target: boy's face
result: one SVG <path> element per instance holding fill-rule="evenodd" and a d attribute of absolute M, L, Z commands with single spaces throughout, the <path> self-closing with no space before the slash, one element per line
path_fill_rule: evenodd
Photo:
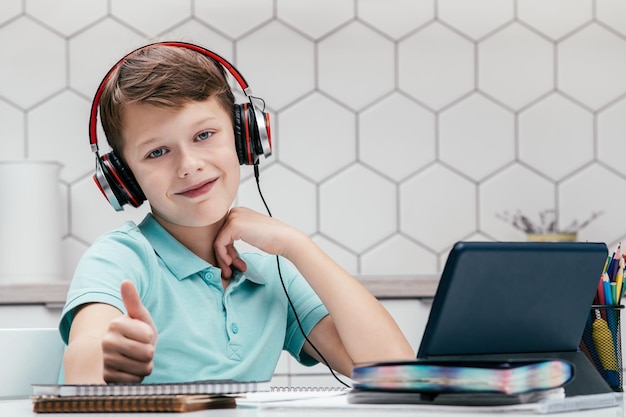
<path fill-rule="evenodd" d="M 234 141 L 234 133 L 230 116 L 213 97 L 201 102 L 191 102 L 178 109 L 135 103 L 127 105 L 123 113 L 124 157 L 150 204 L 154 215 L 167 229 L 167 224 L 190 227 L 199 227 L 211 225 L 221 220 L 227 213 L 237 193 L 240 179 L 240 169 Z"/>

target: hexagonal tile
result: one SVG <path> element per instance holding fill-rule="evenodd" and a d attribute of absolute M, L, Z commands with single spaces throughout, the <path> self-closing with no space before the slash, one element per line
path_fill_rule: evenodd
<path fill-rule="evenodd" d="M 24 123 L 24 112 L 0 99 L 0 126 L 2 126 L 2 132 L 0 135 L 0 141 L 1 145 L 0 160 L 19 160 L 25 158 Z"/>
<path fill-rule="evenodd" d="M 18 16 L 22 13 L 22 10 L 24 2 L 21 0 L 6 0 L 0 3 L 0 25 Z"/>
<path fill-rule="evenodd" d="M 246 79 L 254 93 L 263 97 L 269 107 L 276 109 L 282 108 L 299 97 L 314 89 L 314 50 L 313 43 L 280 23 L 273 22 L 256 31 L 252 34 L 239 40 L 236 45 L 237 51 L 237 65 L 239 70 L 247 74 Z"/>
<path fill-rule="evenodd" d="M 270 20 L 273 16 L 273 4 L 272 0 L 230 0 L 227 7 L 222 0 L 194 0 L 194 15 L 200 20 L 205 22 L 231 38 L 236 38 Z"/>
<path fill-rule="evenodd" d="M 317 231 L 317 197 L 315 184 L 305 179 L 292 170 L 286 168 L 279 164 L 274 164 L 260 173 L 259 180 L 261 191 L 272 214 L 276 218 L 301 230 L 305 233 L 311 235 Z M 241 182 L 238 195 L 238 205 L 248 207 L 264 214 L 268 214 L 259 195 L 255 178 L 249 178 Z"/>
<path fill-rule="evenodd" d="M 511 0 L 474 0 L 469 2 L 464 0 L 440 0 L 437 2 L 439 18 L 443 21 L 451 25 L 460 31 L 468 35 L 474 39 L 478 39 L 484 36 L 513 19 L 514 15 L 514 2 Z"/>
<path fill-rule="evenodd" d="M 421 341 L 428 319 L 432 303 L 432 300 L 420 299 L 382 299 L 381 303 L 394 319 L 400 329 L 415 352 L 419 349 Z"/>
<path fill-rule="evenodd" d="M 280 20 L 313 38 L 317 39 L 323 36 L 345 23 L 353 19 L 354 15 L 354 4 L 351 2 L 328 0 L 318 0 L 314 2 L 307 0 L 276 0 L 276 15 Z"/>
<path fill-rule="evenodd" d="M 400 185 L 400 227 L 402 232 L 436 251 L 441 251 L 467 235 L 476 231 L 476 186 L 466 179 L 440 165 L 436 164 L 429 167 Z"/>
<path fill-rule="evenodd" d="M 615 210 L 611 207 L 623 208 L 626 204 L 626 193 L 620 191 L 626 189 L 626 179 L 618 176 L 614 173 L 597 164 L 592 164 L 559 184 L 557 192 L 560 216 L 560 223 L 566 227 L 574 221 L 582 222 L 589 218 L 592 213 L 599 211 L 603 213 L 578 233 L 578 241 L 588 241 L 613 242 L 626 235 L 626 224 L 624 220 L 624 214 L 622 210 Z M 611 194 L 610 190 L 616 190 Z"/>
<path fill-rule="evenodd" d="M 317 181 L 322 180 L 355 160 L 355 117 L 352 113 L 320 94 L 316 93 L 296 103 L 278 115 L 278 138 L 275 142 L 277 154 L 282 162 L 305 175 Z"/>
<path fill-rule="evenodd" d="M 508 26 L 480 43 L 478 49 L 478 88 L 514 109 L 518 109 L 554 89 L 554 48 L 546 39 L 542 38 L 516 22 Z"/>
<path fill-rule="evenodd" d="M 514 119 L 513 114 L 479 94 L 474 94 L 442 112 L 439 118 L 439 149 L 440 159 L 476 180 L 481 179 L 512 161 L 515 156 L 514 127 Z"/>
<path fill-rule="evenodd" d="M 357 0 L 357 17 L 396 39 L 406 35 L 411 31 L 421 26 L 435 17 L 434 3 L 430 0 L 390 0 L 383 2 L 375 0 Z"/>
<path fill-rule="evenodd" d="M 190 17 L 192 13 L 191 4 L 191 0 L 110 0 L 110 6 L 111 14 L 149 37 L 154 36 L 166 30 Z M 146 10 L 159 10 L 159 13 L 147 13 Z"/>
<path fill-rule="evenodd" d="M 28 14 L 66 36 L 70 36 L 75 33 L 107 15 L 107 0 L 94 0 L 87 2 L 80 0 L 59 0 L 52 2 L 45 0 L 30 0 L 25 2 L 27 15 Z"/>
<path fill-rule="evenodd" d="M 435 159 L 435 119 L 433 114 L 402 95 L 395 93 L 359 114 L 359 159 L 366 164 L 396 180 L 400 180 L 423 167 Z"/>
<path fill-rule="evenodd" d="M 619 37 L 608 30 L 596 24 L 592 24 L 561 42 L 557 47 L 559 64 L 557 74 L 557 85 L 559 89 L 593 109 L 597 109 L 624 94 L 626 90 L 626 39 Z"/>
<path fill-rule="evenodd" d="M 31 110 L 28 114 L 28 146 L 29 156 L 36 159 L 42 159 L 51 158 L 60 162 L 63 166 L 60 177 L 66 181 L 70 182 L 92 170 L 94 166 L 94 157 L 91 155 L 87 125 L 91 103 L 72 92 L 66 91 Z M 63 146 L 58 145 L 63 142 Z"/>
<path fill-rule="evenodd" d="M 624 173 L 624 155 L 626 155 L 626 142 L 624 139 L 624 132 L 626 132 L 626 99 L 623 99 L 599 113 L 597 117 L 597 155 L 598 159 L 620 172 Z"/>
<path fill-rule="evenodd" d="M 62 242 L 62 251 L 63 257 L 62 261 L 63 275 L 67 280 L 71 279 L 80 259 L 89 246 L 85 243 L 80 241 L 72 236 L 65 237 Z"/>
<path fill-rule="evenodd" d="M 619 0 L 596 0 L 595 3 L 596 19 L 609 26 L 615 30 L 626 36 L 626 3 Z"/>
<path fill-rule="evenodd" d="M 398 85 L 403 91 L 434 109 L 440 109 L 472 90 L 475 84 L 474 57 L 474 47 L 471 42 L 439 23 L 434 23 L 401 41 L 398 46 Z"/>
<path fill-rule="evenodd" d="M 519 159 L 553 179 L 559 180 L 593 159 L 593 118 L 591 113 L 558 94 L 553 94 L 519 114 Z"/>
<path fill-rule="evenodd" d="M 219 55 L 234 65 L 233 52 L 233 42 L 207 26 L 195 19 L 190 19 L 161 34 L 161 39 L 194 43 Z"/>
<path fill-rule="evenodd" d="M 366 275 L 379 275 L 383 276 L 396 275 L 434 275 L 438 273 L 437 262 L 437 256 L 433 253 L 428 251 L 400 234 L 396 234 L 390 238 L 384 241 L 364 253 L 361 258 L 361 274 Z M 384 263 L 380 261 L 384 259 Z"/>
<path fill-rule="evenodd" d="M 396 216 L 396 190 L 393 184 L 360 165 L 356 164 L 336 175 L 328 181 L 320 185 L 320 191 L 319 202 L 320 232 L 344 244 L 358 252 L 362 252 L 380 240 L 395 232 L 397 223 Z"/>
<path fill-rule="evenodd" d="M 321 41 L 318 47 L 318 73 L 320 89 L 326 92 L 340 101 L 357 110 L 394 89 L 394 48 L 391 42 L 372 30 L 360 23 L 356 22 L 348 25 Z"/>
<path fill-rule="evenodd" d="M 126 221 L 133 221 L 138 224 L 150 210 L 149 204 L 145 203 L 138 208 L 126 206 L 124 211 L 117 212 L 111 207 L 94 182 L 90 173 L 90 175 L 71 184 L 70 192 L 72 196 L 70 209 L 72 213 L 70 227 L 70 234 L 88 244 L 93 243 L 96 238 L 105 233 L 119 227 Z"/>
<path fill-rule="evenodd" d="M 480 230 L 496 240 L 507 241 L 526 240 L 525 233 L 512 225 L 510 219 L 519 212 L 536 223 L 540 225 L 539 213 L 549 209 L 555 209 L 555 186 L 549 180 L 524 166 L 516 163 L 496 174 L 479 185 L 479 214 Z"/>
<path fill-rule="evenodd" d="M 101 81 L 108 71 L 114 65 L 124 56 L 137 47 L 147 43 L 144 38 L 112 19 L 107 18 L 71 39 L 69 45 L 69 65 L 70 85 L 78 91 L 88 97 L 93 97 Z"/>
<path fill-rule="evenodd" d="M 349 273 L 352 274 L 357 274 L 359 273 L 357 256 L 343 247 L 325 237 L 326 236 L 317 235 L 313 236 L 313 241 L 330 257 Z"/>
<path fill-rule="evenodd" d="M 590 21 L 593 17 L 593 9 L 592 0 L 518 0 L 517 7 L 517 14 L 519 19 L 546 35 L 555 40 L 560 38 L 584 24 Z"/>
<path fill-rule="evenodd" d="M 52 32 L 35 23 L 27 18 L 19 18 L 1 29 L 0 34 L 0 53 L 4 62 L 11 62 L 11 65 L 0 65 L 0 79 L 12 81 L 0 83 L 0 94 L 25 109 L 65 87 L 66 83 L 66 50 L 64 40 Z"/>

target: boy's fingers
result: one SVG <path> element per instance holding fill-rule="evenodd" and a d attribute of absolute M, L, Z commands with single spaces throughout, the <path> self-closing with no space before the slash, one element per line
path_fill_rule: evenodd
<path fill-rule="evenodd" d="M 135 319 L 142 321 L 148 324 L 152 327 L 154 326 L 150 313 L 143 305 L 139 295 L 133 283 L 127 280 L 121 283 L 121 296 L 129 317 Z"/>

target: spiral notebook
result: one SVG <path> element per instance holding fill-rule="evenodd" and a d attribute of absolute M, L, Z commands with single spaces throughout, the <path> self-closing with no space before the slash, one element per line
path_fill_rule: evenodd
<path fill-rule="evenodd" d="M 159 395 L 137 396 L 69 396 L 65 397 L 44 395 L 32 398 L 34 413 L 69 413 L 116 412 L 187 412 L 207 409 L 226 408 L 236 408 L 236 402 L 234 397 L 217 395 Z"/>
<path fill-rule="evenodd" d="M 313 399 L 321 399 L 329 397 L 344 396 L 349 392 L 349 388 L 342 386 L 318 387 L 279 387 L 273 386 L 269 391 L 249 392 L 238 396 L 236 400 L 238 405 L 257 405 L 270 403 L 285 402 Z"/>
<path fill-rule="evenodd" d="M 134 396 L 199 394 L 210 395 L 226 395 L 260 391 L 268 391 L 270 387 L 269 381 L 245 381 L 223 380 L 204 380 L 200 381 L 171 383 L 143 383 L 129 384 L 123 383 L 101 384 L 33 384 L 33 396 L 57 396 L 61 397 L 100 396 Z"/>

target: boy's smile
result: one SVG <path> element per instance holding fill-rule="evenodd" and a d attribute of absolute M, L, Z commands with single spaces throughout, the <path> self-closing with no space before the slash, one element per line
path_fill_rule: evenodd
<path fill-rule="evenodd" d="M 216 180 L 208 180 L 210 181 L 205 181 L 187 188 L 177 194 L 190 198 L 194 198 L 205 194 L 209 191 Z"/>
<path fill-rule="evenodd" d="M 218 225 L 227 213 L 237 193 L 240 179 L 240 170 L 234 142 L 234 134 L 231 115 L 222 108 L 214 98 L 199 102 L 192 101 L 179 108 L 165 107 L 142 103 L 131 103 L 126 106 L 123 113 L 124 135 L 124 157 L 151 206 L 153 214 L 162 225 L 171 232 L 178 227 L 200 227 Z"/>

